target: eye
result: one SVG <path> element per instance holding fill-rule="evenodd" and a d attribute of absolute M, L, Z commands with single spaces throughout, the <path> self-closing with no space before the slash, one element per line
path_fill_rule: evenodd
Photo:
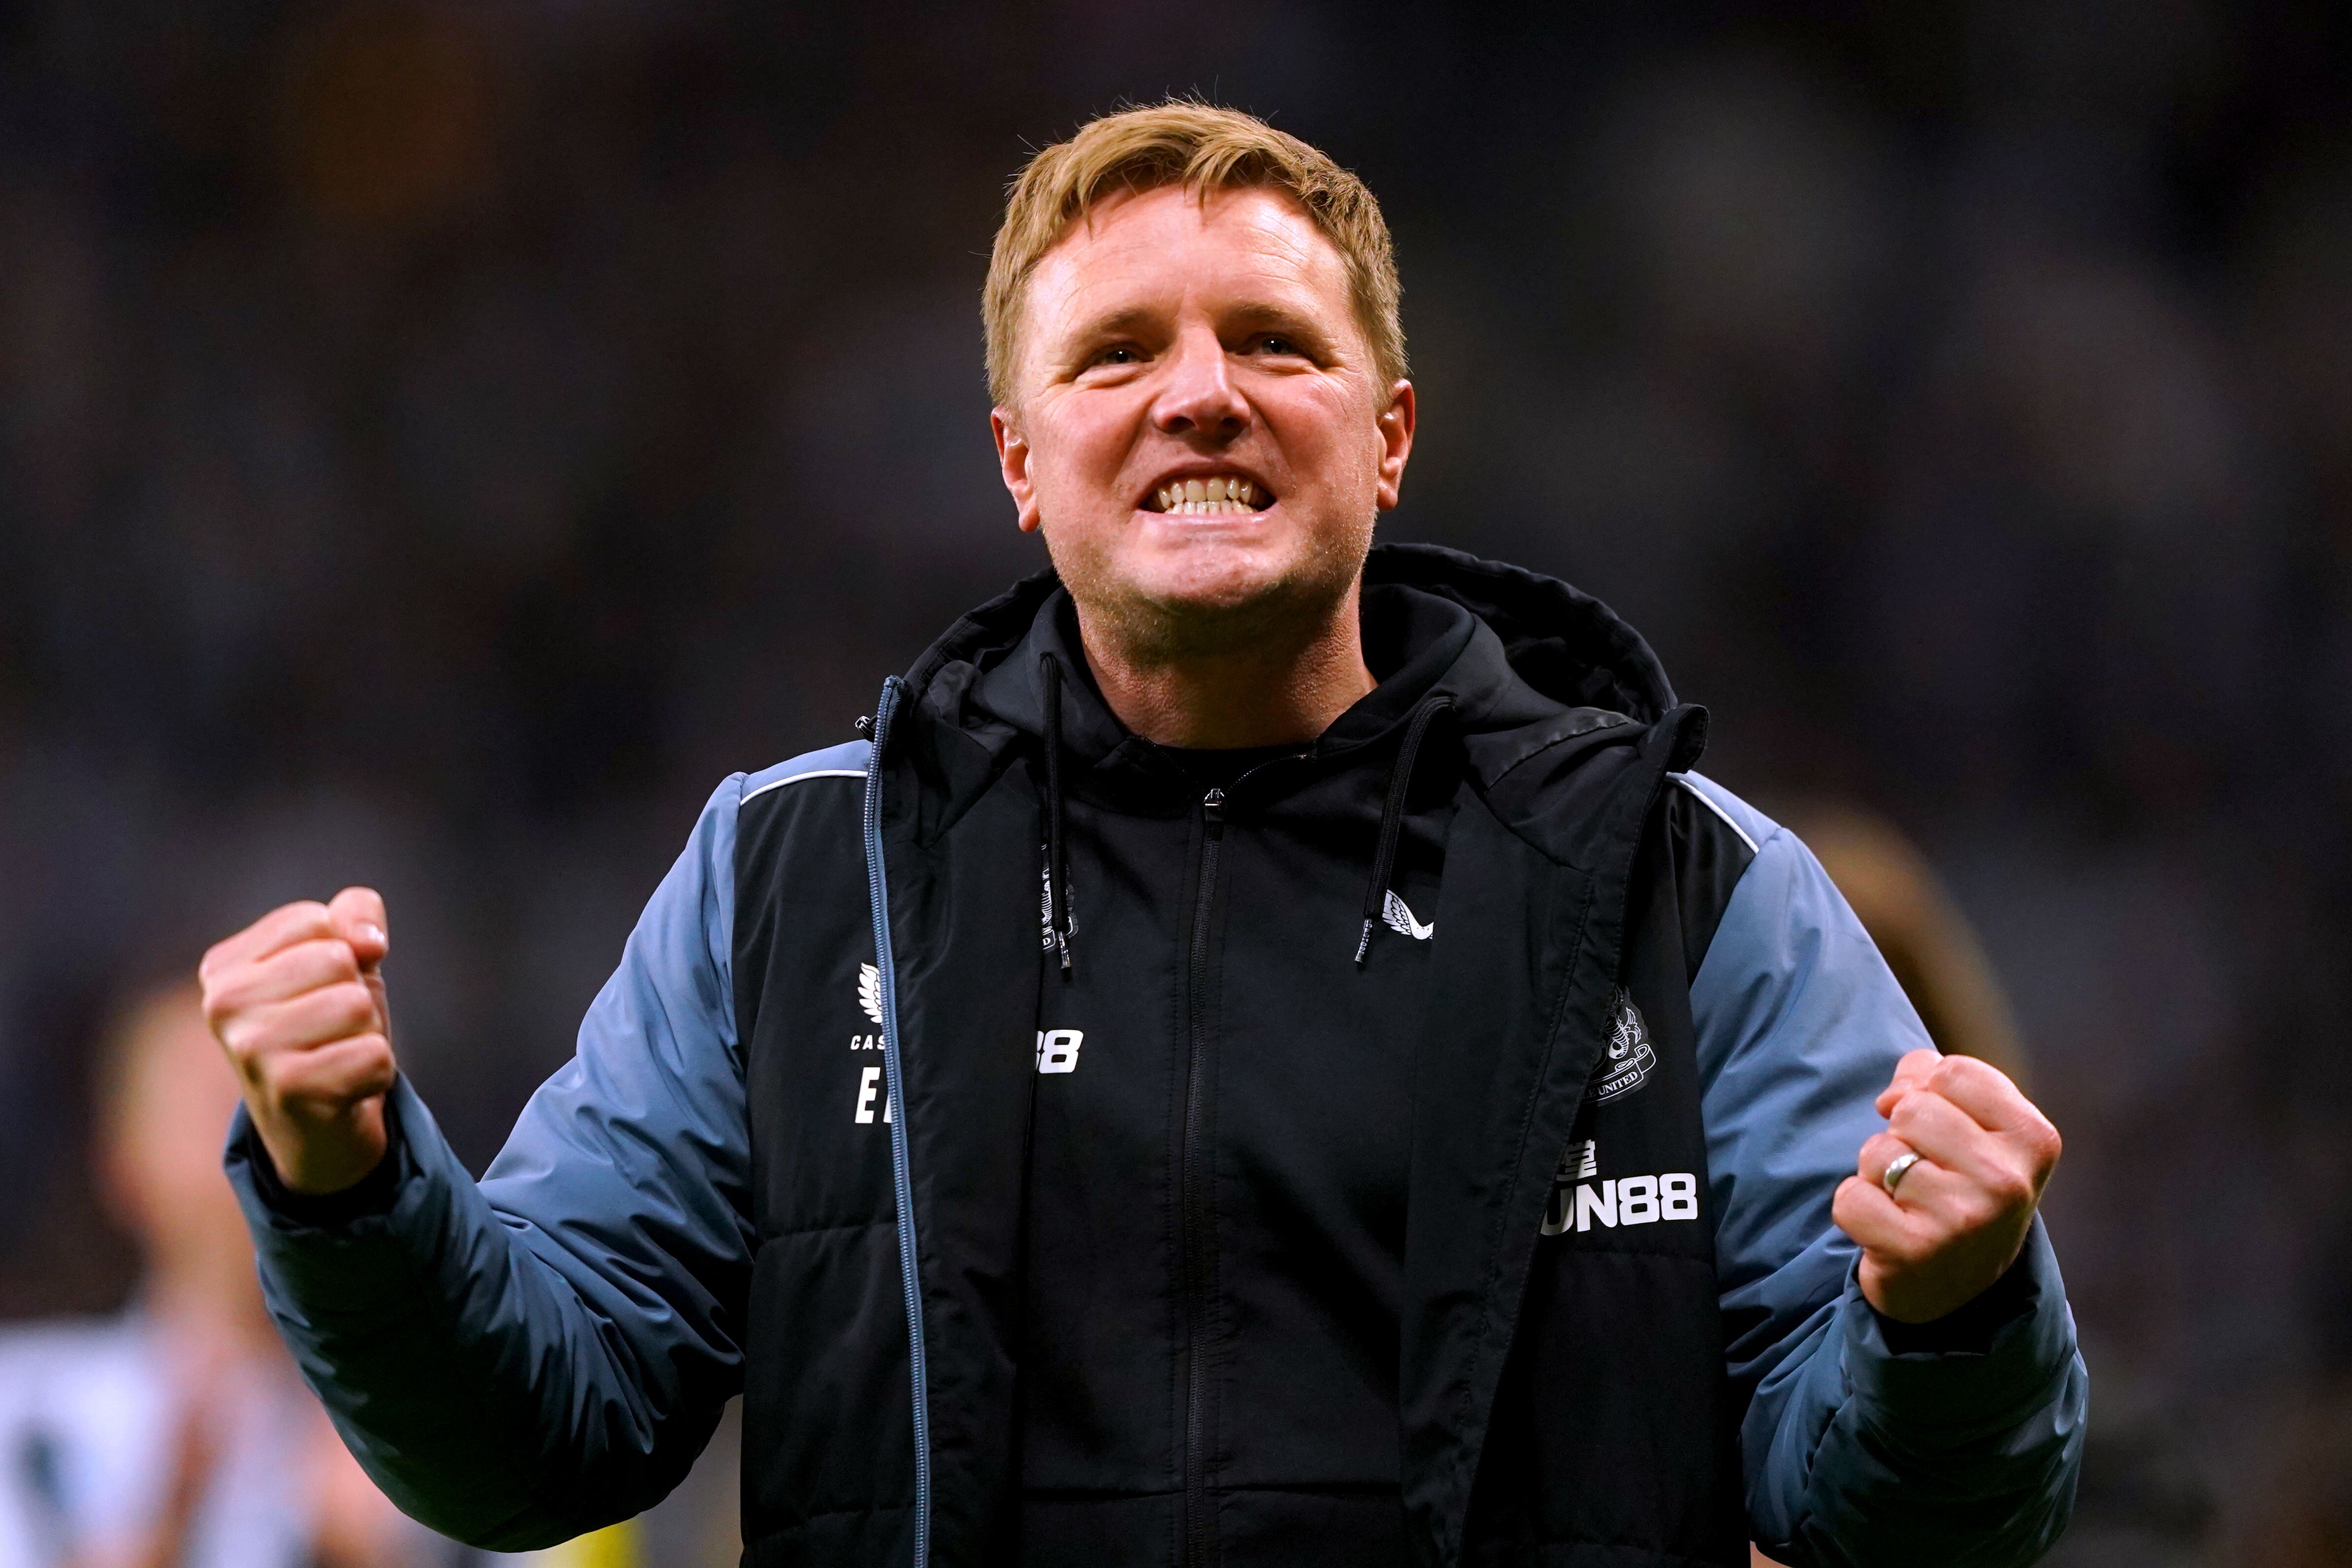
<path fill-rule="evenodd" d="M 1297 356 L 1301 352 L 1294 341 L 1283 335 L 1268 333 L 1256 336 L 1253 341 L 1253 345 L 1256 352 L 1281 356 Z"/>
<path fill-rule="evenodd" d="M 1131 345 L 1116 345 L 1099 351 L 1094 357 L 1092 363 L 1109 365 L 1124 365 L 1142 363 L 1142 354 Z"/>

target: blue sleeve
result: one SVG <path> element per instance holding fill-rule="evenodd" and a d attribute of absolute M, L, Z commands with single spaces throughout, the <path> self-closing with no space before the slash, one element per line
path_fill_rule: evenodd
<path fill-rule="evenodd" d="M 721 785 L 627 942 L 620 965 L 585 1015 L 575 1056 L 538 1090 L 482 1183 L 471 1180 L 404 1079 L 393 1091 L 395 1175 L 380 1212 L 310 1224 L 284 1197 L 241 1111 L 226 1161 L 256 1240 L 268 1306 L 305 1373 L 365 1469 L 405 1511 L 455 1538 L 503 1551 L 542 1547 L 644 1510 L 683 1478 L 740 1381 L 740 1322 L 751 1266 L 748 1124 L 731 978 L 735 823 L 744 781 L 740 774 Z"/>
<path fill-rule="evenodd" d="M 1860 1568 L 1863 1564 L 2000 1565 L 2031 1563 L 2059 1536 L 2072 1510 L 2087 1405 L 2087 1381 L 2054 1256 L 2039 1219 L 2000 1295 L 2000 1311 L 1981 1334 L 1950 1349 L 1888 1344 L 1888 1328 L 1859 1293 L 1856 1246 L 1831 1222 L 1832 1198 L 1868 1136 L 1885 1128 L 1873 1105 L 1904 1053 L 1930 1045 L 1923 1026 L 1865 931 L 1811 854 L 1792 836 L 1711 782 L 1692 774 L 1683 782 L 1755 847 L 1692 985 L 1729 1372 L 1752 1395 L 1741 1433 L 1750 1529 L 1767 1553 L 1797 1568 Z"/>

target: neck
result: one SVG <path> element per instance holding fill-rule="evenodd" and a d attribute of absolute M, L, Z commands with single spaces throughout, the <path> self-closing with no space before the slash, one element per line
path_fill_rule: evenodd
<path fill-rule="evenodd" d="M 1362 657 L 1358 584 L 1353 584 L 1326 616 L 1300 616 L 1227 646 L 1173 650 L 1123 639 L 1079 607 L 1081 639 L 1091 672 L 1108 707 L 1129 730 L 1158 744 L 1188 749 L 1225 750 L 1311 742 L 1376 685 Z"/>

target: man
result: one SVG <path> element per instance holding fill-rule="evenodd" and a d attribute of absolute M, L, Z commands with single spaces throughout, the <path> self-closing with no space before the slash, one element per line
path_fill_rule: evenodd
<path fill-rule="evenodd" d="M 218 1131 L 238 1098 L 205 1026 L 194 986 L 184 980 L 136 996 L 114 1022 L 101 1047 L 95 1148 L 100 1191 L 119 1226 L 137 1243 L 143 1270 L 134 1304 L 112 1319 L 14 1328 L 0 1339 L 0 1564 L 12 1568 L 418 1568 L 454 1562 L 455 1549 L 406 1521 L 355 1466 L 294 1373 L 264 1311 L 243 1221 L 218 1169 Z"/>
<path fill-rule="evenodd" d="M 386 913 L 366 889 L 277 910 L 206 957 L 207 1007 L 248 1088 L 229 1151 L 280 1323 L 365 1466 L 420 1518 L 484 1543 L 537 1543 L 645 1507 L 682 1474 L 726 1397 L 741 1387 L 749 1563 L 1740 1563 L 1748 1536 L 1796 1564 L 2028 1562 L 2068 1511 L 2086 1393 L 2056 1266 L 2033 1213 L 2059 1139 L 2004 1077 L 1978 1062 L 1939 1059 L 1853 918 L 1796 841 L 1690 767 L 1702 732 L 1633 631 L 1567 586 L 1431 547 L 1370 548 L 1374 514 L 1395 504 L 1415 432 L 1388 235 L 1370 192 L 1320 153 L 1244 115 L 1179 102 L 1104 118 L 1032 161 L 1013 191 L 984 296 L 997 451 L 1023 529 L 1042 532 L 1055 568 L 970 615 L 880 696 L 868 738 L 722 784 L 586 1019 L 577 1057 L 543 1088 L 478 1188 L 394 1068 L 383 986 Z"/>

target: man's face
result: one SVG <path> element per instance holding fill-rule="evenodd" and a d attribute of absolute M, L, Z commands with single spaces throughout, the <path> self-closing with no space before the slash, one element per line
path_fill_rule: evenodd
<path fill-rule="evenodd" d="M 1129 647 L 1165 654 L 1226 649 L 1271 631 L 1281 618 L 1328 609 L 1353 590 L 1378 510 L 1394 507 L 1412 435 L 1415 405 L 1410 383 L 1383 384 L 1351 307 L 1342 257 L 1297 204 L 1272 189 L 1213 194 L 1205 206 L 1172 185 L 1102 202 L 1043 258 L 1027 286 L 1015 376 L 1016 404 L 992 416 L 1003 473 L 1024 530 L 1042 530 L 1054 563 L 1088 622 L 1108 620 Z"/>
<path fill-rule="evenodd" d="M 165 993 L 142 1009 L 119 1064 L 120 1080 L 111 1085 L 96 1151 L 101 1183 L 114 1215 L 136 1242 L 149 1265 L 184 1284 L 199 1280 L 219 1294 L 216 1303 L 258 1312 L 250 1243 L 236 1199 L 220 1165 L 221 1137 L 239 1100 L 237 1081 L 211 1036 L 192 987 Z"/>

